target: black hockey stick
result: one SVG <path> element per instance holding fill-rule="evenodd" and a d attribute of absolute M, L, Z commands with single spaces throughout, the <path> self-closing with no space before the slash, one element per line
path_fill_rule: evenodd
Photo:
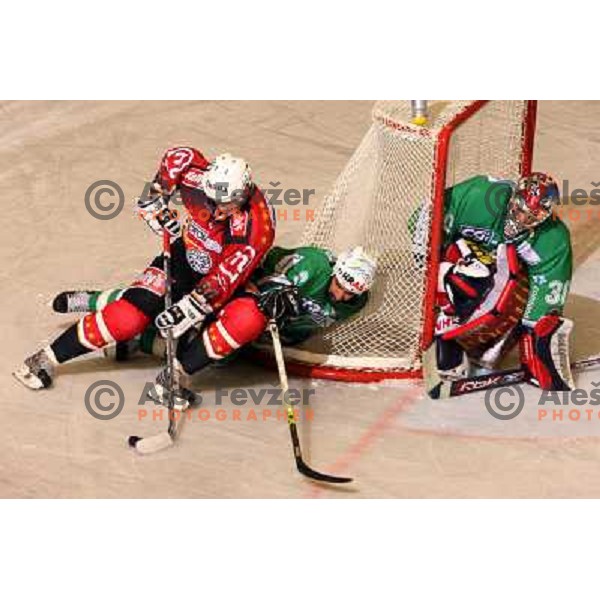
<path fill-rule="evenodd" d="M 314 480 L 329 483 L 339 484 L 352 482 L 352 478 L 346 477 L 341 477 L 325 474 L 314 470 L 304 462 L 302 455 L 295 417 L 293 407 L 287 402 L 288 396 L 288 381 L 278 328 L 274 319 L 269 322 L 269 328 L 272 338 L 275 355 L 280 379 L 280 383 L 283 394 L 284 402 L 286 404 L 287 422 L 289 426 L 295 460 L 298 471 L 305 476 Z"/>
<path fill-rule="evenodd" d="M 511 385 L 515 385 L 526 382 L 526 374 L 522 367 L 454 380 L 443 380 L 438 373 L 435 361 L 435 343 L 423 354 L 423 368 L 427 393 L 433 399 L 442 399 Z M 600 365 L 600 354 L 570 363 L 572 371 L 578 371 Z"/>
<path fill-rule="evenodd" d="M 172 331 L 169 327 L 166 334 L 166 379 L 165 383 L 167 395 L 167 405 L 169 422 L 167 431 L 156 435 L 144 438 L 137 436 L 129 436 L 128 445 L 143 454 L 153 453 L 173 445 L 178 432 L 177 423 L 184 420 L 181 413 L 178 420 L 174 418 L 174 392 L 177 381 L 177 374 L 174 365 L 174 340 Z M 171 245 L 170 233 L 164 229 L 163 234 L 163 269 L 165 273 L 165 310 L 171 308 L 172 304 Z"/>

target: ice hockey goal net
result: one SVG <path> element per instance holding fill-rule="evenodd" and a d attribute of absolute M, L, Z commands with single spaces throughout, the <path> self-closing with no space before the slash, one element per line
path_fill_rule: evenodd
<path fill-rule="evenodd" d="M 336 253 L 359 243 L 378 260 L 377 279 L 368 304 L 355 318 L 327 328 L 300 347 L 285 350 L 288 363 L 307 375 L 354 381 L 373 381 L 388 378 L 419 377 L 421 350 L 432 341 L 434 322 L 433 302 L 443 220 L 443 195 L 445 188 L 476 175 L 485 174 L 500 178 L 513 179 L 530 170 L 535 125 L 536 101 L 435 101 L 429 104 L 430 118 L 425 128 L 411 124 L 410 101 L 380 101 L 374 107 L 372 124 L 305 232 L 302 244 L 326 248 Z M 419 261 L 415 235 L 427 251 Z"/>

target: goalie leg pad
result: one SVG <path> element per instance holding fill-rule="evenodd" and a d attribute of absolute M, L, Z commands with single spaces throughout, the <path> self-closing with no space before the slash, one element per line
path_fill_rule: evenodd
<path fill-rule="evenodd" d="M 560 317 L 556 315 L 547 315 L 538 321 L 532 329 L 527 329 L 521 336 L 520 343 L 521 361 L 532 383 L 545 390 L 554 391 L 567 391 L 575 388 L 570 366 L 569 349 L 569 338 L 573 325 L 572 321 Z"/>

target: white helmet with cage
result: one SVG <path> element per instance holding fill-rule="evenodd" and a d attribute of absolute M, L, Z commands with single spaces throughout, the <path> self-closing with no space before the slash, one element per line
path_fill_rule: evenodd
<path fill-rule="evenodd" d="M 341 287 L 348 292 L 355 294 L 360 294 L 369 290 L 372 286 L 374 281 L 376 269 L 376 261 L 367 254 L 361 246 L 359 246 L 342 253 L 337 260 L 335 264 L 333 273 Z"/>
<path fill-rule="evenodd" d="M 252 179 L 251 169 L 244 159 L 226 153 L 216 157 L 206 172 L 204 180 L 204 193 L 218 205 L 224 206 L 239 205 L 243 204 L 247 198 Z"/>

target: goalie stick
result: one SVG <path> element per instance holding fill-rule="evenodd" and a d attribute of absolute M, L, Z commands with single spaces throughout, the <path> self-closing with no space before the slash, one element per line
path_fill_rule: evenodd
<path fill-rule="evenodd" d="M 174 413 L 174 389 L 177 384 L 177 374 L 174 365 L 174 341 L 172 331 L 169 327 L 166 331 L 166 369 L 167 375 L 165 385 L 167 393 L 167 403 L 169 423 L 167 431 L 145 438 L 133 435 L 128 438 L 128 444 L 141 454 L 150 454 L 167 448 L 173 445 L 179 431 L 178 422 L 183 421 L 183 410 L 176 420 Z M 163 230 L 163 267 L 165 274 L 165 309 L 168 310 L 172 305 L 171 251 L 171 241 L 168 230 Z"/>
<path fill-rule="evenodd" d="M 437 371 L 435 352 L 435 344 L 432 344 L 424 354 L 423 359 L 423 369 L 427 394 L 433 399 L 443 399 L 510 385 L 515 385 L 526 382 L 526 374 L 524 369 L 518 368 L 494 372 L 487 374 L 464 378 L 452 381 L 442 379 Z M 578 371 L 593 367 L 600 366 L 600 354 L 570 363 L 572 371 Z"/>
<path fill-rule="evenodd" d="M 305 476 L 314 480 L 329 483 L 339 484 L 352 482 L 352 478 L 335 476 L 322 473 L 316 471 L 307 465 L 303 460 L 293 407 L 287 401 L 288 383 L 287 376 L 278 327 L 275 320 L 269 321 L 269 328 L 272 338 L 275 355 L 279 374 L 280 382 L 287 414 L 287 422 L 289 426 L 296 465 L 299 472 Z"/>

